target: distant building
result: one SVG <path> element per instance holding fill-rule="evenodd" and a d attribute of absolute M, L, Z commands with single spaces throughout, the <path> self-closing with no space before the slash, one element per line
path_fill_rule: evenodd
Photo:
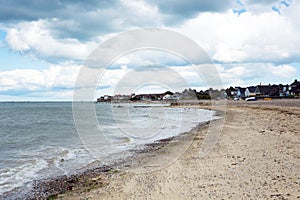
<path fill-rule="evenodd" d="M 171 95 L 169 94 L 165 94 L 167 95 L 163 96 L 163 100 L 171 101 L 175 101 L 179 100 L 179 96 L 175 94 Z"/>
<path fill-rule="evenodd" d="M 255 96 L 257 94 L 255 93 L 256 87 L 254 86 L 249 86 L 251 87 L 247 87 L 245 91 L 245 97 Z"/>
<path fill-rule="evenodd" d="M 227 95 L 227 97 L 235 97 L 237 93 L 237 90 L 235 88 L 231 87 L 225 90 L 225 91 Z"/>
<path fill-rule="evenodd" d="M 246 88 L 239 87 L 235 87 L 236 91 L 236 97 L 243 98 L 241 97 L 245 97 L 245 94 Z"/>
<path fill-rule="evenodd" d="M 256 96 L 279 96 L 279 86 L 277 85 L 259 85 L 257 86 L 256 87 L 255 92 Z"/>
<path fill-rule="evenodd" d="M 97 99 L 97 102 L 111 102 L 112 98 L 112 96 L 106 95 L 102 96 Z"/>
<path fill-rule="evenodd" d="M 290 84 L 289 88 L 289 92 L 291 95 L 295 95 L 299 96 L 300 92 L 300 81 L 296 81 L 298 80 L 296 78 L 295 81 L 291 84 Z"/>
<path fill-rule="evenodd" d="M 289 96 L 290 94 L 289 89 L 289 85 L 285 85 L 279 84 L 279 96 L 284 97 L 285 96 Z"/>
<path fill-rule="evenodd" d="M 111 98 L 115 101 L 126 101 L 130 100 L 130 97 L 132 96 L 128 95 L 122 95 L 118 94 L 120 95 L 115 95 Z"/>
<path fill-rule="evenodd" d="M 104 97 L 102 96 L 98 98 L 97 97 L 97 102 L 104 102 Z"/>
<path fill-rule="evenodd" d="M 221 89 L 221 90 L 210 88 L 204 91 L 202 90 L 198 92 L 194 89 L 189 88 L 181 92 L 174 93 L 170 91 L 164 93 L 152 94 L 136 94 L 134 93 L 130 95 L 117 95 L 113 96 L 105 95 L 98 98 L 97 101 L 98 102 L 127 101 L 164 101 L 175 102 L 179 100 L 185 100 L 208 99 L 220 99 L 229 98 L 236 99 L 248 97 L 254 97 L 256 96 L 261 98 L 268 97 L 286 97 L 291 96 L 291 97 L 300 95 L 300 82 L 296 79 L 292 84 L 288 85 L 278 84 L 280 85 L 262 85 L 252 86 L 244 88 L 238 86 L 234 88 L 232 86 L 226 89 L 227 90 Z"/>
<path fill-rule="evenodd" d="M 165 93 L 151 94 L 136 94 L 138 95 L 132 94 L 132 95 L 130 99 L 132 101 L 160 101 L 164 99 L 162 98 L 166 95 L 168 95 L 172 96 L 173 94 L 173 93 L 169 91 Z"/>

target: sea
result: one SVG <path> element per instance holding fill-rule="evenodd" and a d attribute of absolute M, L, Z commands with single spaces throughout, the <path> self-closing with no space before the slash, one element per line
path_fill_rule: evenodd
<path fill-rule="evenodd" d="M 143 104 L 139 103 L 121 104 L 97 104 L 91 103 L 94 110 L 94 117 L 97 123 L 98 136 L 92 135 L 85 137 L 86 131 L 81 130 L 79 122 L 74 119 L 74 105 L 70 102 L 0 102 L 0 197 L 4 194 L 11 192 L 17 188 L 30 187 L 30 183 L 34 180 L 45 179 L 61 175 L 67 175 L 73 173 L 78 170 L 97 160 L 107 161 L 118 158 L 112 155 L 126 155 L 121 153 L 156 141 L 178 135 L 188 131 L 196 126 L 201 122 L 206 122 L 212 120 L 215 116 L 215 112 L 206 110 L 187 108 L 180 108 L 168 107 L 168 104 Z M 96 143 L 100 150 L 95 154 L 92 150 Z M 89 139 L 94 142 L 89 143 Z"/>

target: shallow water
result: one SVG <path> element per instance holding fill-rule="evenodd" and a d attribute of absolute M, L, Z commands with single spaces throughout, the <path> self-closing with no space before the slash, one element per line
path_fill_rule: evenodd
<path fill-rule="evenodd" d="M 115 159 L 109 155 L 114 155 L 120 152 L 134 148 L 138 145 L 142 145 L 148 143 L 161 139 L 171 137 L 190 130 L 200 122 L 208 121 L 212 119 L 214 112 L 210 111 L 194 109 L 169 108 L 156 104 L 152 105 L 148 104 L 144 106 L 132 104 L 94 104 L 93 106 L 95 115 L 98 123 L 97 128 L 97 135 L 91 135 L 87 137 L 85 132 L 89 133 L 89 127 L 83 132 L 76 130 L 73 115 L 71 102 L 53 102 L 49 103 L 0 103 L 0 195 L 15 188 L 24 186 L 29 181 L 70 173 L 81 168 L 97 159 Z"/>

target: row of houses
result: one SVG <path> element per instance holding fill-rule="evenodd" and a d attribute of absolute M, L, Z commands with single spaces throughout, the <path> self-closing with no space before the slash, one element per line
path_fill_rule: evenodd
<path fill-rule="evenodd" d="M 296 79 L 294 82 L 289 85 L 285 85 L 281 84 L 277 85 L 270 85 L 272 84 L 266 85 L 261 85 L 246 87 L 231 87 L 225 90 L 228 97 L 236 97 L 240 98 L 247 97 L 259 96 L 268 97 L 280 97 L 295 96 L 299 96 L 300 92 L 300 82 Z"/>
<path fill-rule="evenodd" d="M 198 92 L 194 89 L 188 88 L 190 89 L 186 89 L 181 92 L 175 92 L 175 93 L 168 91 L 163 93 L 147 94 L 134 94 L 134 93 L 130 95 L 116 95 L 112 96 L 106 95 L 102 96 L 97 99 L 97 102 L 115 102 L 134 101 L 164 101 L 175 102 L 179 100 L 190 100 L 218 98 L 227 98 L 227 96 L 224 89 L 220 90 L 215 90 L 211 88 L 207 90 L 203 91 L 202 90 Z"/>
<path fill-rule="evenodd" d="M 181 92 L 175 92 L 175 93 L 168 91 L 163 93 L 149 94 L 142 94 L 120 95 L 113 95 L 115 96 L 104 95 L 97 99 L 97 102 L 107 102 L 136 101 L 172 101 L 185 100 L 208 99 L 220 99 L 233 98 L 238 97 L 236 98 L 254 97 L 280 97 L 295 96 L 299 96 L 300 90 L 300 81 L 296 80 L 289 85 L 281 85 L 283 84 L 275 85 L 261 85 L 246 87 L 232 87 L 225 89 L 218 90 L 210 88 L 210 89 L 203 91 L 202 90 L 198 92 L 194 89 L 186 89 Z"/>
<path fill-rule="evenodd" d="M 169 100 L 174 98 L 175 100 L 176 98 L 173 92 L 168 91 L 164 93 L 148 94 L 132 94 L 130 100 L 133 101 L 140 101 L 138 100 L 145 101 L 158 101 L 167 100 L 167 99 Z"/>
<path fill-rule="evenodd" d="M 168 91 L 164 93 L 148 94 L 134 94 L 134 93 L 130 95 L 120 95 L 120 94 L 112 96 L 106 95 L 102 96 L 97 99 L 97 102 L 113 102 L 132 101 L 154 101 L 173 100 L 178 100 L 180 95 L 179 94 L 181 93 L 175 93 Z"/>

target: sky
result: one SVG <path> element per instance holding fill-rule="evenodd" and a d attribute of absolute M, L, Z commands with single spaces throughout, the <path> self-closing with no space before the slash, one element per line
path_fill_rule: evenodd
<path fill-rule="evenodd" d="M 82 0 L 55 0 L 49 1 L 29 0 L 25 2 L 20 0 L 0 0 L 0 101 L 67 101 L 73 99 L 73 91 L 79 71 L 85 64 L 90 54 L 100 45 L 124 32 L 144 28 L 160 28 L 176 32 L 185 36 L 196 42 L 207 54 L 213 63 L 223 83 L 222 87 L 237 86 L 248 86 L 262 84 L 289 84 L 300 77 L 300 1 L 290 0 L 190 0 L 183 1 L 179 0 Z M 131 86 L 129 90 L 120 90 L 120 92 L 159 92 L 170 89 L 174 91 L 180 91 L 187 86 L 199 90 L 208 88 L 204 78 L 199 76 L 190 63 L 177 56 L 164 51 L 150 50 L 141 50 L 118 57 L 99 79 L 95 92 L 95 97 L 106 94 L 116 94 L 117 87 Z M 157 77 L 164 79 L 163 83 L 147 81 L 143 84 L 133 85 L 135 77 Z"/>

